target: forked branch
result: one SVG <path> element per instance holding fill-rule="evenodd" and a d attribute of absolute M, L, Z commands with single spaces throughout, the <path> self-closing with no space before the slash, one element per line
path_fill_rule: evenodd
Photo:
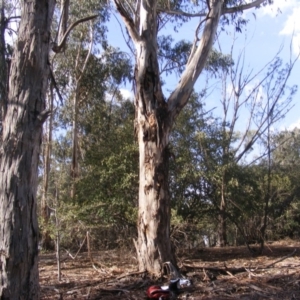
<path fill-rule="evenodd" d="M 98 15 L 98 14 L 90 16 L 78 20 L 71 24 L 68 28 L 58 46 L 55 42 L 54 45 L 53 44 L 52 49 L 55 53 L 59 53 L 63 48 L 69 35 L 74 28 L 79 24 L 93 19 L 99 16 Z"/>

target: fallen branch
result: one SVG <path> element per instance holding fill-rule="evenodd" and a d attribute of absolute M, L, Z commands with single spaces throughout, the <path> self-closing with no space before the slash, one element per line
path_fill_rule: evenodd
<path fill-rule="evenodd" d="M 254 270 L 261 270 L 270 268 L 276 264 L 292 256 L 296 253 L 296 248 L 293 252 L 269 264 L 265 266 L 253 268 L 239 267 L 241 268 L 230 268 L 225 265 L 224 267 L 214 267 L 198 266 L 186 264 L 183 263 L 183 266 L 187 268 L 194 269 L 202 269 L 205 274 L 205 270 L 210 271 L 217 272 L 222 274 L 225 275 L 229 273 L 232 277 L 235 274 L 245 272 L 251 272 Z"/>
<path fill-rule="evenodd" d="M 118 293 L 121 292 L 125 294 L 130 292 L 129 291 L 124 289 L 108 289 L 100 288 L 99 290 L 103 292 L 116 293 Z"/>
<path fill-rule="evenodd" d="M 293 249 L 295 250 L 291 253 L 287 255 L 272 263 L 261 269 L 264 269 L 269 268 L 277 263 L 282 261 L 292 256 L 296 253 L 297 249 Z"/>
<path fill-rule="evenodd" d="M 87 237 L 86 235 L 85 237 L 81 244 L 79 249 L 75 255 L 74 257 L 67 249 L 63 248 L 72 259 L 75 260 L 80 251 L 84 244 Z"/>
<path fill-rule="evenodd" d="M 197 266 L 193 266 L 185 264 L 183 264 L 184 267 L 194 269 L 202 269 L 204 273 L 207 271 L 218 272 L 225 275 L 229 275 L 228 274 L 227 272 L 231 272 L 229 273 L 234 274 L 243 272 L 247 271 L 245 269 L 245 267 L 236 268 L 220 267 L 215 267 Z"/>
<path fill-rule="evenodd" d="M 118 280 L 128 276 L 140 275 L 141 274 L 146 274 L 146 271 L 135 271 L 137 272 L 133 272 L 121 275 L 120 276 L 116 278 Z"/>

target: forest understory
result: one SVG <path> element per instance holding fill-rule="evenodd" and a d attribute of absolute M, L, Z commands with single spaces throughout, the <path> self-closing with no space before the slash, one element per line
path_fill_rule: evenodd
<path fill-rule="evenodd" d="M 175 299 L 209 299 L 213 300 L 238 299 L 248 300 L 269 299 L 277 300 L 290 299 L 300 299 L 300 241 L 285 240 L 280 242 L 267 243 L 261 256 L 253 257 L 245 247 L 178 249 L 177 253 L 178 263 L 182 275 L 191 280 L 192 285 L 181 289 L 181 293 Z M 76 256 L 66 251 L 61 255 L 61 278 L 59 282 L 55 253 L 41 253 L 39 262 L 41 295 L 41 300 L 52 299 L 101 299 L 105 300 L 122 299 L 134 300 L 145 299 L 147 288 L 152 285 L 166 285 L 168 281 L 167 274 L 164 278 L 158 279 L 151 278 L 146 274 L 137 271 L 136 253 L 132 250 L 116 249 L 115 250 L 97 251 L 91 253 L 85 252 L 80 253 Z"/>

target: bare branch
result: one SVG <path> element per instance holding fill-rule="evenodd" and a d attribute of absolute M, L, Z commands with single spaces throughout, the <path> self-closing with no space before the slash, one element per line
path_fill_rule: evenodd
<path fill-rule="evenodd" d="M 205 66 L 207 58 L 211 50 L 212 45 L 214 40 L 220 17 L 222 9 L 223 1 L 215 1 L 212 5 L 209 13 L 206 20 L 201 40 L 195 51 L 193 56 L 189 58 L 189 62 L 186 67 L 177 86 L 173 92 L 170 96 L 168 102 L 168 109 L 171 114 L 171 119 L 174 119 L 185 105 L 187 102 L 193 89 L 194 85 L 200 74 Z"/>
<path fill-rule="evenodd" d="M 81 67 L 81 72 L 80 77 L 76 80 L 79 81 L 80 81 L 84 73 L 88 62 L 91 55 L 93 46 L 94 32 L 92 26 L 92 24 L 90 24 L 90 43 L 88 52 L 86 57 L 82 68 Z"/>
<path fill-rule="evenodd" d="M 196 13 L 189 13 L 179 10 L 181 11 L 177 10 L 169 10 L 159 9 L 158 7 L 158 12 L 167 14 L 172 15 L 177 15 L 187 17 L 202 17 L 206 16 L 207 13 L 203 11 L 204 12 Z"/>
<path fill-rule="evenodd" d="M 67 30 L 59 44 L 60 45 L 55 44 L 52 46 L 52 50 L 56 53 L 59 53 L 63 47 L 66 42 L 67 38 L 73 29 L 79 24 L 83 22 L 85 22 L 93 19 L 99 16 L 97 15 L 99 14 L 95 15 L 94 15 L 83 18 L 76 21 L 69 26 Z"/>
<path fill-rule="evenodd" d="M 17 19 L 21 19 L 21 16 L 11 16 L 13 17 L 8 17 L 6 20 L 8 24 L 11 20 Z"/>
<path fill-rule="evenodd" d="M 136 28 L 133 20 L 128 13 L 124 7 L 122 3 L 123 1 L 118 0 L 114 0 L 114 2 L 116 6 L 116 8 L 120 14 L 131 37 L 134 43 L 138 43 L 140 41 L 140 37 Z"/>
<path fill-rule="evenodd" d="M 235 7 L 225 8 L 222 10 L 222 15 L 230 13 L 234 13 L 242 11 L 253 8 L 254 7 L 258 7 L 266 0 L 256 0 L 254 2 L 238 6 Z"/>
<path fill-rule="evenodd" d="M 119 20 L 115 15 L 114 13 L 113 17 L 114 16 L 120 27 L 120 28 L 123 38 L 131 52 L 133 54 L 135 53 L 133 48 L 131 47 L 130 42 L 125 36 L 123 29 Z"/>

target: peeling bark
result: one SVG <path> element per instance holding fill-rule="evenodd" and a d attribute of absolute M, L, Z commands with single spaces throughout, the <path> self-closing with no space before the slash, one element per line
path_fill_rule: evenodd
<path fill-rule="evenodd" d="M 137 246 L 139 266 L 140 270 L 146 270 L 155 274 L 160 274 L 162 271 L 162 263 L 169 261 L 176 265 L 175 256 L 171 248 L 170 233 L 170 199 L 168 182 L 169 156 L 168 150 L 169 126 L 169 119 L 167 111 L 167 104 L 163 96 L 159 74 L 159 70 L 157 60 L 157 52 L 155 38 L 153 40 L 156 30 L 155 16 L 143 11 L 143 15 L 149 15 L 149 20 L 142 25 L 141 32 L 144 41 L 139 44 L 139 50 L 135 73 L 136 89 L 136 124 L 137 128 L 140 158 L 139 163 L 140 168 L 138 230 L 138 237 Z M 150 10 L 152 9 L 144 5 L 141 9 Z"/>

